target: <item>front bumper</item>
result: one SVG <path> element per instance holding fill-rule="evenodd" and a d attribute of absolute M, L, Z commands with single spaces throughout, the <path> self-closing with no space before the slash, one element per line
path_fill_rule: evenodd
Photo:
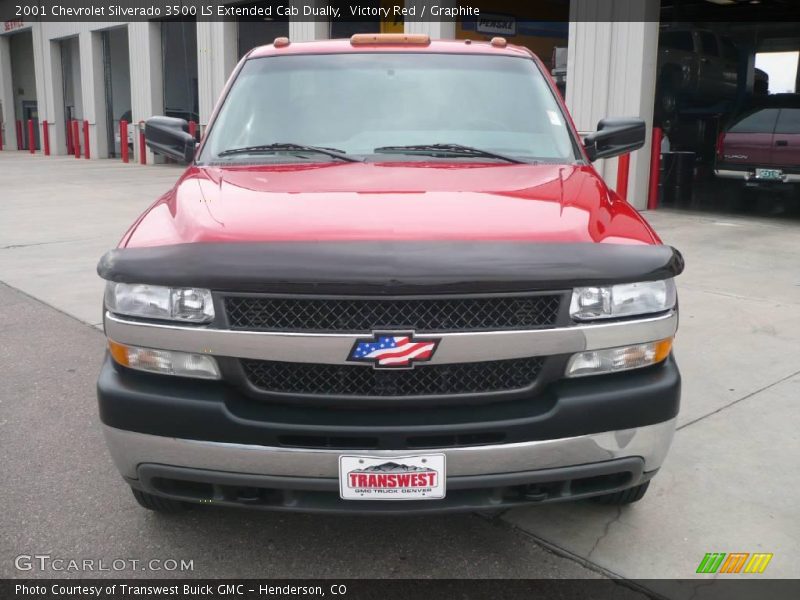
<path fill-rule="evenodd" d="M 239 397 L 238 393 L 221 383 L 203 383 L 118 369 L 107 359 L 97 384 L 105 436 L 116 466 L 130 485 L 153 494 L 193 502 L 277 510 L 400 513 L 491 509 L 590 497 L 631 487 L 648 480 L 659 469 L 671 444 L 679 402 L 680 378 L 673 358 L 663 364 L 633 372 L 554 383 L 545 392 L 519 401 L 496 404 L 393 411 L 345 410 L 275 407 Z M 392 502 L 340 500 L 338 492 L 338 457 L 343 454 L 392 458 L 433 452 L 447 455 L 447 497 L 442 500 Z M 282 432 L 321 433 L 328 439 L 352 439 L 365 430 L 375 431 L 381 445 L 373 448 L 318 448 L 281 445 Z M 490 430 L 503 430 L 509 443 L 411 446 L 403 443 L 416 434 L 454 434 L 449 439 L 464 440 Z M 301 415 L 314 417 L 327 412 L 329 421 L 300 424 Z"/>
<path fill-rule="evenodd" d="M 748 183 L 769 186 L 769 185 L 792 184 L 796 184 L 800 183 L 800 173 L 784 173 L 783 179 L 778 181 L 760 180 L 755 178 L 755 168 L 749 167 L 745 167 L 740 169 L 726 168 L 716 168 L 714 172 L 716 177 L 724 179 L 730 179 L 739 180 Z"/>
<path fill-rule="evenodd" d="M 338 460 L 343 451 L 307 449 L 302 450 L 168 438 L 104 427 L 105 437 L 116 465 L 131 486 L 150 493 L 179 500 L 204 504 L 309 512 L 377 512 L 387 514 L 409 512 L 445 512 L 505 508 L 529 504 L 579 499 L 613 492 L 640 484 L 650 479 L 662 464 L 674 432 L 675 420 L 641 428 L 527 443 L 439 450 L 446 454 L 448 469 L 446 498 L 439 500 L 392 502 L 378 501 L 348 501 L 339 499 Z M 408 455 L 408 451 L 346 451 L 346 454 L 397 458 Z"/>

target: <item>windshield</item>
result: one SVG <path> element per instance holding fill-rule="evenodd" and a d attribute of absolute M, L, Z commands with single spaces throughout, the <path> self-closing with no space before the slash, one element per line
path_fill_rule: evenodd
<path fill-rule="evenodd" d="M 233 163 L 244 161 L 284 162 L 300 160 L 335 161 L 336 157 L 296 146 L 324 148 L 370 161 L 399 161 L 436 159 L 485 161 L 502 160 L 473 150 L 529 161 L 573 162 L 577 156 L 562 113 L 546 81 L 532 60 L 507 56 L 410 53 L 320 54 L 254 58 L 245 63 L 226 99 L 200 156 L 200 162 Z M 441 145 L 435 150 L 423 146 Z"/>

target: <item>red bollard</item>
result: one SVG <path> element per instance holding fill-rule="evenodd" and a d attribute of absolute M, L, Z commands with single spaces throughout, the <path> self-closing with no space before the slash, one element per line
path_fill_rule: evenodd
<path fill-rule="evenodd" d="M 139 146 L 140 160 L 140 164 L 145 165 L 146 163 L 146 145 L 144 131 L 144 121 L 139 121 L 138 128 L 139 126 Z"/>
<path fill-rule="evenodd" d="M 197 123 L 193 121 L 189 121 L 188 124 L 189 129 L 189 133 L 192 137 L 196 139 L 197 127 Z"/>
<path fill-rule="evenodd" d="M 23 150 L 24 148 L 22 121 L 17 119 L 15 123 L 17 142 L 17 150 Z"/>
<path fill-rule="evenodd" d="M 42 128 L 43 148 L 45 157 L 50 155 L 49 134 L 49 125 L 46 120 L 42 122 Z"/>
<path fill-rule="evenodd" d="M 663 132 L 661 128 L 654 127 L 652 134 L 651 161 L 650 170 L 650 184 L 647 207 L 651 210 L 656 209 L 658 205 L 658 192 L 660 176 L 661 151 L 661 147 L 663 136 Z"/>
<path fill-rule="evenodd" d="M 630 161 L 630 154 L 628 153 L 620 156 L 618 160 L 617 173 L 617 179 L 616 192 L 623 200 L 627 201 Z"/>
<path fill-rule="evenodd" d="M 81 155 L 80 137 L 79 124 L 78 120 L 72 120 L 72 136 L 74 147 L 74 155 L 76 159 L 80 159 Z"/>
<path fill-rule="evenodd" d="M 30 153 L 33 154 L 35 153 L 35 143 L 34 126 L 33 119 L 28 119 L 28 148 Z"/>
<path fill-rule="evenodd" d="M 89 124 L 87 120 L 84 120 L 83 123 L 84 147 L 84 155 L 85 159 L 90 159 L 90 154 L 89 131 Z"/>
<path fill-rule="evenodd" d="M 128 133 L 128 124 L 126 120 L 120 120 L 120 142 L 121 158 L 124 163 L 129 163 Z"/>

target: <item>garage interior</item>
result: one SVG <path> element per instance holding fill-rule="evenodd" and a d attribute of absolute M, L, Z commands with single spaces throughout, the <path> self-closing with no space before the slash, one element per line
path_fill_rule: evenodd
<path fill-rule="evenodd" d="M 769 94 L 797 94 L 800 80 L 797 56 L 800 51 L 800 25 L 798 21 L 798 3 L 794 0 L 661 0 L 654 123 L 663 132 L 661 172 L 657 206 L 689 210 L 800 217 L 800 186 L 747 186 L 743 180 L 719 179 L 714 173 L 721 133 L 747 113 L 770 101 Z M 466 3 L 480 8 L 483 19 L 461 19 L 456 26 L 457 39 L 489 39 L 498 34 L 512 43 L 528 47 L 544 61 L 562 92 L 566 94 L 569 0 L 557 0 L 537 8 L 536 21 L 525 18 L 518 4 L 509 0 L 486 0 Z M 696 84 L 680 91 L 671 89 L 671 82 L 694 63 L 700 74 Z M 792 80 L 788 87 L 757 66 L 762 57 L 785 77 L 787 69 Z M 797 135 L 788 145 L 800 145 Z M 783 97 L 782 102 L 792 104 L 792 98 Z"/>
<path fill-rule="evenodd" d="M 659 77 L 665 77 L 664 68 L 670 61 L 670 32 L 696 32 L 701 42 L 700 65 L 707 65 L 713 83 L 697 94 L 676 94 L 671 112 L 664 112 L 664 105 L 671 102 L 665 95 L 664 79 L 657 80 L 655 123 L 663 128 L 667 140 L 662 146 L 663 154 L 659 206 L 672 206 L 692 210 L 800 218 L 800 193 L 797 186 L 746 184 L 743 179 L 721 179 L 713 172 L 724 151 L 722 134 L 744 116 L 781 98 L 780 104 L 800 109 L 797 93 L 800 80 L 798 57 L 800 50 L 800 29 L 797 22 L 797 3 L 784 0 L 763 0 L 755 2 L 692 0 L 663 0 L 659 49 Z M 784 164 L 776 155 L 781 151 L 775 144 L 799 145 L 798 136 L 775 136 L 789 139 L 772 141 L 774 159 Z M 707 93 L 708 88 L 722 90 L 721 80 L 728 80 L 727 89 L 716 93 Z M 800 119 L 800 110 L 791 112 Z M 798 166 L 796 156 L 792 166 Z"/>
<path fill-rule="evenodd" d="M 40 143 L 36 80 L 34 74 L 33 36 L 30 31 L 24 31 L 8 36 L 8 53 L 10 57 L 10 93 L 6 92 L 0 101 L 3 105 L 3 118 L 7 128 L 16 126 L 16 121 L 20 121 L 20 125 L 27 123 L 29 118 L 34 120 L 34 139 L 35 149 L 40 150 Z M 16 132 L 18 149 L 29 149 L 29 134 L 28 127 L 22 126 Z"/>

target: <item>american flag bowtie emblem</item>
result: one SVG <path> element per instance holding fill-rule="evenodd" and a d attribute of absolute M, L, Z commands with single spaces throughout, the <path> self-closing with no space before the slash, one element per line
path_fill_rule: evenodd
<path fill-rule="evenodd" d="M 407 368 L 412 367 L 415 361 L 423 362 L 431 359 L 439 343 L 440 339 L 415 339 L 412 333 L 396 334 L 375 334 L 371 339 L 357 340 L 350 353 L 347 361 L 364 362 L 372 362 L 375 368 Z"/>

